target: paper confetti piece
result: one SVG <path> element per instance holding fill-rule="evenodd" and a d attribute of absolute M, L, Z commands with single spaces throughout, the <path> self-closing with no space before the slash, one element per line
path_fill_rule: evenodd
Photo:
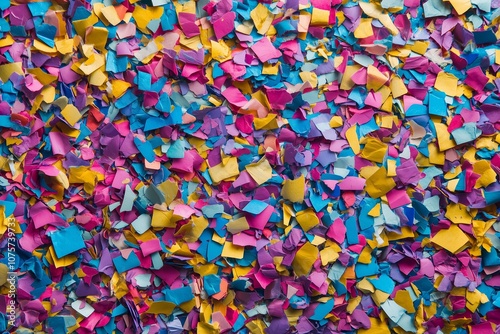
<path fill-rule="evenodd" d="M 51 238 L 57 257 L 61 258 L 85 247 L 81 234 L 77 226 L 74 225 L 72 226 L 52 233 Z"/>
<path fill-rule="evenodd" d="M 304 198 L 304 192 L 305 178 L 301 175 L 300 177 L 294 180 L 286 180 L 282 189 L 281 194 L 285 200 L 286 199 L 287 199 L 293 202 L 302 202 Z"/>

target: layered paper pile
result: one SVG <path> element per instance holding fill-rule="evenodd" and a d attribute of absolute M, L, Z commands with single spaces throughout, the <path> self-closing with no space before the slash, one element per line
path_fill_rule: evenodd
<path fill-rule="evenodd" d="M 5 316 L 0 317 L 0 331 L 57 333 L 253 333 L 460 333 L 493 334 L 500 323 L 500 225 L 497 212 L 500 201 L 500 61 L 499 0 L 268 1 L 184 1 L 156 0 L 20 2 L 0 0 L 0 216 L 3 254 L 7 248 L 8 221 L 16 220 L 17 326 L 10 327 Z M 0 263 L 0 310 L 5 313 L 8 302 L 7 255 Z"/>

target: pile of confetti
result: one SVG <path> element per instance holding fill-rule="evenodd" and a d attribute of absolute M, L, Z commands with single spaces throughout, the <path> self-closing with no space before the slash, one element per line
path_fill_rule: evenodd
<path fill-rule="evenodd" d="M 0 0 L 0 232 L 3 257 L 0 264 L 0 330 L 5 332 L 84 333 L 371 333 L 458 333 L 488 334 L 500 331 L 500 178 L 500 0 L 382 0 L 194 1 L 146 0 L 57 0 L 47 2 Z M 11 299 L 8 274 L 16 273 L 15 297 Z M 15 235 L 15 252 L 7 257 L 9 235 Z M 16 305 L 16 321 L 10 322 L 8 305 Z"/>

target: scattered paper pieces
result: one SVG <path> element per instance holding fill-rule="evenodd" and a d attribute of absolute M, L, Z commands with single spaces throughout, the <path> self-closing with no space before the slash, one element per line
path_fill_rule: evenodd
<path fill-rule="evenodd" d="M 214 333 L 498 333 L 499 313 L 500 224 L 497 220 L 500 203 L 500 100 L 499 1 L 482 0 L 282 1 L 12 1 L 0 1 L 0 236 L 4 236 L 0 280 L 5 321 L 0 322 L 1 332 L 106 333 Z"/>

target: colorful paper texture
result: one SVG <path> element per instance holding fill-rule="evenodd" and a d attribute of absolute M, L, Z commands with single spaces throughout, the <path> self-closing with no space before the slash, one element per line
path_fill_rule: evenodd
<path fill-rule="evenodd" d="M 125 333 L 272 334 L 344 333 L 491 334 L 500 332 L 500 148 L 500 0 L 310 0 L 241 1 L 219 0 L 106 0 L 0 1 L 0 305 L 1 333 Z"/>

